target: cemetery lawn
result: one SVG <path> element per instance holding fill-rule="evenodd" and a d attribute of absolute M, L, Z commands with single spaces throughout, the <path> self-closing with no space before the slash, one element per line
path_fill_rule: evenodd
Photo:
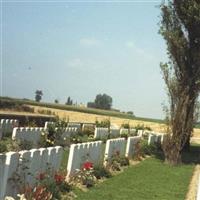
<path fill-rule="evenodd" d="M 174 167 L 164 164 L 162 160 L 154 158 L 149 158 L 136 165 L 130 167 L 126 169 L 121 173 L 107 180 L 102 183 L 97 184 L 95 187 L 91 188 L 86 192 L 81 191 L 77 189 L 75 192 L 77 196 L 77 200 L 148 200 L 184 200 L 188 189 L 189 184 L 194 168 L 195 164 L 184 164 L 178 167 Z"/>

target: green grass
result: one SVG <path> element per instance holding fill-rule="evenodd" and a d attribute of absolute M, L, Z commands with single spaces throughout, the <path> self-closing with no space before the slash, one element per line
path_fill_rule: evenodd
<path fill-rule="evenodd" d="M 177 167 L 172 167 L 164 164 L 160 159 L 150 158 L 137 165 L 128 168 L 122 173 L 105 181 L 90 189 L 88 192 L 76 191 L 77 196 L 78 196 L 77 200 L 184 200 L 192 173 L 195 165 L 184 165 Z"/>

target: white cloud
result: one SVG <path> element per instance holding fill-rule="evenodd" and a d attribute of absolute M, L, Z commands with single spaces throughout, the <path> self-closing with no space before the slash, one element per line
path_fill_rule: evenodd
<path fill-rule="evenodd" d="M 101 41 L 94 38 L 81 38 L 80 40 L 80 44 L 87 47 L 96 46 L 100 46 L 102 44 Z"/>

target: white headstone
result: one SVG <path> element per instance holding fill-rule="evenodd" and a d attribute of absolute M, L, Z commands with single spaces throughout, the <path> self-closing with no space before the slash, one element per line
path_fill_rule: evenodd
<path fill-rule="evenodd" d="M 120 129 L 116 128 L 110 128 L 110 134 L 111 138 L 114 137 L 120 137 Z"/>
<path fill-rule="evenodd" d="M 108 162 L 109 162 L 113 155 L 115 155 L 117 153 L 121 156 L 125 156 L 125 152 L 126 142 L 125 138 L 119 138 L 115 139 L 111 139 L 107 140 L 106 145 L 104 160 L 106 165 L 107 163 Z"/>
<path fill-rule="evenodd" d="M 19 153 L 11 152 L 9 152 L 5 154 L 6 156 L 4 171 L 3 180 L 3 185 L 1 185 L 2 191 L 2 196 L 12 196 L 14 191 L 15 191 L 15 184 L 11 179 L 13 176 L 14 172 L 16 172 L 18 166 L 19 158 Z"/>
<path fill-rule="evenodd" d="M 95 128 L 94 138 L 99 139 L 104 139 L 108 138 L 109 131 L 108 128 Z"/>
<path fill-rule="evenodd" d="M 139 136 L 136 136 L 132 137 L 128 137 L 127 142 L 126 151 L 126 155 L 125 153 L 126 157 L 130 158 L 134 158 L 133 157 L 135 151 L 135 147 L 137 143 L 141 140 L 141 137 Z"/>
<path fill-rule="evenodd" d="M 70 151 L 68 161 L 67 171 L 68 173 L 67 175 L 68 177 L 73 174 L 76 170 L 81 168 L 83 163 L 87 161 L 89 161 L 93 163 L 94 165 L 97 164 L 101 164 L 102 162 L 102 141 L 95 141 L 97 142 L 92 142 L 77 144 L 72 144 L 70 147 Z"/>

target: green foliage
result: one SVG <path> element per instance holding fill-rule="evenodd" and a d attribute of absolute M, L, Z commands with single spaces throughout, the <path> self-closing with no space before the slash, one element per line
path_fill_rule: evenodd
<path fill-rule="evenodd" d="M 12 102 L 21 103 L 29 105 L 41 106 L 42 107 L 59 109 L 64 110 L 80 112 L 84 113 L 95 114 L 99 115 L 110 116 L 126 119 L 132 119 L 144 121 L 159 123 L 165 123 L 165 121 L 164 120 L 145 118 L 137 117 L 126 114 L 119 112 L 108 110 L 103 110 L 91 108 L 87 108 L 81 107 L 64 105 L 60 104 L 46 103 L 38 102 L 30 100 L 25 99 L 21 99 L 6 97 L 0 97 L 0 100 L 4 102 L 4 101 L 8 101 Z M 51 113 L 54 114 L 56 113 Z"/>
<path fill-rule="evenodd" d="M 93 188 L 87 192 L 81 191 L 80 190 L 76 192 L 77 196 L 77 200 L 111 200 L 109 199 L 118 200 L 167 200 L 181 200 L 185 199 L 189 184 L 193 173 L 194 165 L 184 165 L 177 167 L 172 167 L 162 163 L 164 161 L 153 158 L 148 158 L 137 165 L 131 166 L 126 169 L 121 173 L 107 180 Z"/>
<path fill-rule="evenodd" d="M 81 184 L 86 186 L 87 187 L 92 187 L 95 183 L 96 179 L 94 175 L 93 164 L 90 162 L 85 162 L 80 170 L 76 170 L 78 171 L 75 173 L 71 179 L 71 181 L 75 184 Z"/>
<path fill-rule="evenodd" d="M 7 152 L 7 147 L 5 143 L 1 141 L 0 142 L 0 153 L 4 153 Z"/>
<path fill-rule="evenodd" d="M 19 141 L 18 142 L 18 143 L 20 150 L 29 150 L 34 148 L 34 144 L 30 141 L 25 140 L 21 140 Z"/>
<path fill-rule="evenodd" d="M 152 130 L 151 127 L 147 126 L 144 126 L 144 124 L 138 124 L 133 128 L 137 130 L 135 131 L 142 130 L 146 130 L 151 131 Z"/>
<path fill-rule="evenodd" d="M 127 114 L 134 116 L 134 112 L 132 111 L 128 111 Z"/>
<path fill-rule="evenodd" d="M 112 97 L 108 96 L 110 95 L 105 94 L 101 95 L 103 94 L 98 94 L 96 97 L 94 102 L 97 109 L 98 108 L 107 110 L 111 109 L 112 105 Z"/>
<path fill-rule="evenodd" d="M 169 59 L 169 63 L 162 63 L 160 65 L 165 83 L 167 87 L 167 91 L 169 102 L 169 108 L 165 109 L 168 128 L 168 133 L 172 134 L 167 139 L 163 147 L 165 155 L 166 161 L 174 165 L 180 164 L 182 151 L 185 145 L 188 147 L 190 137 L 192 133 L 195 119 L 195 111 L 200 89 L 200 72 L 199 68 L 200 58 L 199 54 L 200 50 L 200 30 L 196 27 L 200 27 L 200 4 L 199 0 L 181 1 L 170 0 L 165 3 L 161 4 L 161 14 L 160 33 L 166 41 L 167 48 L 167 52 Z"/>
<path fill-rule="evenodd" d="M 54 101 L 55 104 L 58 104 L 59 102 L 58 98 L 57 100 L 56 98 Z"/>
<path fill-rule="evenodd" d="M 73 105 L 73 100 L 69 97 L 68 96 L 67 102 L 64 104 L 69 105 Z"/>
<path fill-rule="evenodd" d="M 110 123 L 110 118 L 103 120 L 99 122 L 98 120 L 95 121 L 96 127 L 99 127 L 110 128 L 111 122 Z"/>
<path fill-rule="evenodd" d="M 101 95 L 103 94 L 98 94 L 96 97 L 94 102 L 88 102 L 87 107 L 94 108 L 102 109 L 106 110 L 110 110 L 112 106 L 112 97 L 108 96 L 110 95 L 105 94 Z"/>
<path fill-rule="evenodd" d="M 42 98 L 43 94 L 42 90 L 36 90 L 35 93 L 35 100 L 36 102 L 40 102 Z"/>
<path fill-rule="evenodd" d="M 129 159 L 124 156 L 121 156 L 119 151 L 115 151 L 112 156 L 107 166 L 109 166 L 107 167 L 113 171 L 120 171 L 121 169 L 121 167 L 128 166 L 129 164 Z"/>
<path fill-rule="evenodd" d="M 20 141 L 16 140 L 13 140 L 9 137 L 4 137 L 0 142 L 0 153 L 12 151 L 17 152 L 23 150 L 29 150 L 33 148 L 35 148 L 37 147 L 32 144 L 34 143 L 24 140 Z"/>
<path fill-rule="evenodd" d="M 25 105 L 22 103 L 24 102 L 19 102 L 11 101 L 6 99 L 4 100 L 5 99 L 0 99 L 0 108 L 3 109 L 9 109 L 17 111 L 26 112 L 34 113 L 32 112 L 34 112 L 34 108 L 29 107 L 31 106 Z"/>
<path fill-rule="evenodd" d="M 59 120 L 57 117 L 57 119 L 53 124 L 49 123 L 47 127 L 47 131 L 44 131 L 42 134 L 41 139 L 39 143 L 39 146 L 43 147 L 58 146 L 69 146 L 70 144 L 70 138 L 68 137 L 63 138 L 62 136 L 65 129 L 68 123 L 63 120 Z"/>
<path fill-rule="evenodd" d="M 161 150 L 161 146 L 158 144 L 157 143 L 148 145 L 148 141 L 147 140 L 143 140 L 141 141 L 141 145 L 140 149 L 141 147 L 141 152 L 143 156 L 148 155 L 155 155 L 159 154 Z"/>
<path fill-rule="evenodd" d="M 129 129 L 130 128 L 130 124 L 128 123 L 123 123 L 122 125 L 121 123 L 121 128 Z"/>
<path fill-rule="evenodd" d="M 106 178 L 110 178 L 112 176 L 109 170 L 107 170 L 109 169 L 101 165 L 97 165 L 95 166 L 94 167 L 94 175 L 97 179 Z"/>
<path fill-rule="evenodd" d="M 52 110 L 44 109 L 38 109 L 38 113 L 46 115 L 55 115 L 55 112 L 50 111 Z"/>

